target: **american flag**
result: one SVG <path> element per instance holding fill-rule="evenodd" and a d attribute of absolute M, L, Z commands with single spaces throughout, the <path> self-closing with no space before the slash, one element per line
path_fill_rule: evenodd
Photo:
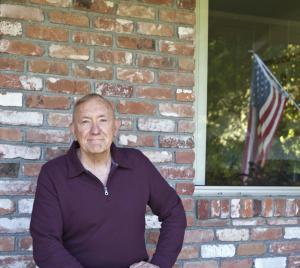
<path fill-rule="evenodd" d="M 263 167 L 265 163 L 270 150 L 273 138 L 282 116 L 287 99 L 287 95 L 271 72 L 259 57 L 255 53 L 253 56 L 253 65 L 251 87 L 250 109 L 248 119 L 248 126 L 243 156 L 243 161 L 242 174 L 244 175 L 243 182 L 246 186 L 251 164 L 257 167 Z"/>

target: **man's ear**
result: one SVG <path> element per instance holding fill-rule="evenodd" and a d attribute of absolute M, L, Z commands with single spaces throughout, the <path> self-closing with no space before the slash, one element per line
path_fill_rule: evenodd
<path fill-rule="evenodd" d="M 121 121 L 117 119 L 115 121 L 115 126 L 114 137 L 116 137 L 118 132 L 121 125 Z"/>

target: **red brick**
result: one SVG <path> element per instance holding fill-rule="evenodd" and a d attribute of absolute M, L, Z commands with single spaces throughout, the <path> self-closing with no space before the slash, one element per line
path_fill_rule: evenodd
<path fill-rule="evenodd" d="M 194 59 L 192 58 L 179 58 L 178 62 L 179 66 L 179 70 L 182 71 L 193 72 L 195 68 Z"/>
<path fill-rule="evenodd" d="M 96 83 L 95 89 L 96 87 L 96 93 L 97 93 L 103 96 L 107 96 L 124 97 L 131 97 L 133 92 L 133 87 L 129 85 L 115 84 L 111 83 L 99 82 L 100 83 Z"/>
<path fill-rule="evenodd" d="M 189 149 L 194 148 L 194 142 L 193 137 L 187 136 L 179 136 L 170 135 L 166 136 L 160 136 L 159 139 L 159 146 L 163 148 L 176 148 Z"/>
<path fill-rule="evenodd" d="M 68 151 L 68 147 L 47 147 L 46 149 L 45 156 L 45 160 L 49 160 L 62 155 L 66 153 Z"/>
<path fill-rule="evenodd" d="M 253 260 L 251 259 L 243 259 L 241 260 L 225 260 L 221 261 L 221 268 L 241 268 L 239 267 L 248 268 L 252 268 L 253 266 Z"/>
<path fill-rule="evenodd" d="M 185 262 L 183 268 L 218 268 L 218 263 L 215 261 L 197 261 L 193 262 Z"/>
<path fill-rule="evenodd" d="M 188 89 L 177 89 L 176 94 L 176 100 L 181 101 L 193 102 L 195 98 L 193 91 L 194 90 Z"/>
<path fill-rule="evenodd" d="M 195 155 L 194 151 L 176 151 L 175 154 L 175 162 L 179 164 L 191 164 L 193 163 L 195 159 Z"/>
<path fill-rule="evenodd" d="M 212 228 L 219 227 L 224 227 L 232 225 L 229 219 L 209 219 L 205 220 L 201 219 L 199 220 L 198 220 L 196 225 L 200 227 L 214 227 Z"/>
<path fill-rule="evenodd" d="M 257 199 L 254 199 L 253 202 L 253 216 L 256 217 L 254 216 L 259 216 L 261 214 L 262 206 L 262 201 Z"/>
<path fill-rule="evenodd" d="M 288 253 L 295 254 L 300 252 L 300 241 L 291 241 L 289 242 L 275 242 L 270 244 L 270 252 L 273 253 L 280 254 L 284 254 Z"/>
<path fill-rule="evenodd" d="M 32 256 L 10 255 L 12 256 L 3 256 L 0 260 L 0 267 L 24 267 L 28 268 L 35 267 L 35 264 Z"/>
<path fill-rule="evenodd" d="M 176 0 L 177 2 L 177 6 L 178 8 L 189 9 L 194 10 L 196 5 L 196 0 Z"/>
<path fill-rule="evenodd" d="M 159 110 L 160 114 L 164 116 L 181 117 L 193 117 L 194 113 L 193 107 L 191 105 L 185 104 L 178 104 L 164 103 L 160 103 L 159 106 Z"/>
<path fill-rule="evenodd" d="M 4 177 L 11 178 L 17 178 L 19 175 L 20 163 L 8 162 L 4 163 L 0 163 L 0 177 L 6 178 Z M 8 201 L 6 200 L 0 199 L 0 205 L 2 200 L 5 203 L 7 204 L 3 206 L 3 209 L 5 213 L 8 208 L 7 205 Z M 9 213 L 12 211 L 8 210 Z M 12 207 L 12 202 L 11 204 L 11 209 Z"/>
<path fill-rule="evenodd" d="M 176 192 L 180 195 L 192 195 L 194 191 L 194 189 L 195 187 L 193 183 L 176 183 Z"/>
<path fill-rule="evenodd" d="M 166 179 L 193 179 L 195 175 L 195 171 L 193 168 L 189 167 L 175 167 L 161 166 L 159 169 L 160 172 L 162 176 Z"/>
<path fill-rule="evenodd" d="M 195 222 L 194 215 L 186 215 L 187 225 L 187 227 L 191 227 L 194 226 Z"/>
<path fill-rule="evenodd" d="M 170 41 L 164 40 L 160 40 L 159 43 L 159 50 L 164 53 L 167 53 L 175 55 L 189 56 L 193 56 L 194 54 L 194 46 L 191 44 L 182 43 L 178 43 Z"/>
<path fill-rule="evenodd" d="M 64 59 L 83 60 L 88 60 L 89 58 L 89 48 L 71 46 L 55 45 L 50 45 L 49 50 L 49 56 L 51 57 Z"/>
<path fill-rule="evenodd" d="M 31 129 L 27 131 L 26 136 L 26 140 L 29 142 L 50 143 L 68 143 L 70 140 L 70 135 L 68 132 L 60 130 L 41 130 Z"/>
<path fill-rule="evenodd" d="M 253 217 L 253 200 L 251 199 L 242 199 L 241 202 L 242 207 L 241 208 L 241 216 L 244 218 L 248 218 Z"/>
<path fill-rule="evenodd" d="M 2 57 L 4 58 L 0 58 L 0 70 L 4 70 L 19 71 L 23 71 L 24 69 L 24 61 L 22 60 L 17 59 L 13 58 L 6 58 Z"/>
<path fill-rule="evenodd" d="M 142 0 L 142 2 L 149 4 L 165 5 L 169 6 L 172 5 L 173 1 L 174 0 Z"/>
<path fill-rule="evenodd" d="M 23 170 L 23 172 L 25 176 L 34 177 L 38 176 L 40 171 L 43 164 L 41 163 L 24 163 Z"/>
<path fill-rule="evenodd" d="M 14 54 L 18 55 L 27 56 L 40 56 L 44 54 L 44 49 L 38 45 L 29 42 L 25 42 L 16 40 L 6 40 L 2 39 L 1 41 L 0 39 L 0 53 Z"/>
<path fill-rule="evenodd" d="M 44 17 L 43 13 L 41 9 L 31 7 L 27 7 L 19 5 L 1 4 L 0 7 L 0 11 L 1 17 L 3 17 L 15 19 L 22 19 L 28 21 L 32 20 L 33 21 L 43 21 Z"/>
<path fill-rule="evenodd" d="M 54 62 L 43 60 L 31 60 L 30 62 L 29 60 L 28 67 L 30 72 L 39 73 L 51 74 L 66 75 L 68 74 L 68 66 L 66 63 L 62 62 Z"/>
<path fill-rule="evenodd" d="M 43 26 L 30 24 L 28 25 L 27 26 L 25 32 L 26 32 L 26 36 L 32 38 L 45 40 L 50 41 L 67 41 L 68 39 L 68 31 L 64 29 L 60 28 L 56 28 Z"/>
<path fill-rule="evenodd" d="M 275 199 L 274 202 L 274 216 L 285 216 L 285 199 Z"/>
<path fill-rule="evenodd" d="M 159 36 L 168 37 L 172 37 L 174 33 L 173 32 L 173 27 L 170 26 L 165 24 L 159 24 L 144 22 L 141 22 L 137 23 L 137 28 L 138 26 L 137 32 L 141 34 Z"/>
<path fill-rule="evenodd" d="M 159 14 L 160 16 L 160 20 L 163 21 L 175 23 L 179 23 L 188 24 L 194 25 L 196 20 L 195 18 L 195 14 L 188 12 L 177 11 L 170 9 L 171 10 L 166 9 L 162 9 Z"/>
<path fill-rule="evenodd" d="M 137 87 L 136 90 L 136 96 L 142 98 L 151 99 L 155 99 L 170 100 L 174 98 L 173 95 L 173 91 L 171 88 L 157 87 Z"/>
<path fill-rule="evenodd" d="M 2 252 L 9 251 L 13 251 L 14 249 L 14 237 L 0 237 L 0 251 Z"/>
<path fill-rule="evenodd" d="M 0 140 L 13 141 L 21 141 L 22 139 L 22 133 L 20 129 L 12 128 L 0 128 Z"/>
<path fill-rule="evenodd" d="M 74 64 L 72 70 L 73 70 L 73 74 L 75 77 L 79 77 L 95 79 L 100 80 L 111 80 L 113 75 L 113 72 L 112 67 L 108 67 L 92 65 L 80 64 Z"/>
<path fill-rule="evenodd" d="M 266 245 L 263 243 L 242 243 L 244 244 L 239 244 L 237 248 L 237 254 L 241 256 L 246 255 L 244 256 L 257 255 L 261 255 L 265 254 L 266 250 Z"/>
<path fill-rule="evenodd" d="M 154 80 L 154 72 L 148 70 L 134 69 L 121 68 L 117 68 L 117 79 L 122 80 L 128 81 L 131 83 L 152 83 Z"/>
<path fill-rule="evenodd" d="M 112 46 L 112 37 L 111 35 L 107 35 L 89 32 L 74 32 L 72 36 L 72 40 L 76 43 L 77 43 L 89 45 L 111 46 Z"/>
<path fill-rule="evenodd" d="M 3 88 L 11 88 L 20 89 L 22 88 L 22 84 L 21 84 L 19 76 L 14 74 L 0 74 L 0 87 Z"/>
<path fill-rule="evenodd" d="M 118 47 L 131 49 L 138 50 L 145 50 L 154 51 L 155 49 L 155 40 L 153 39 L 147 38 L 143 38 L 124 36 L 118 36 L 117 39 L 117 45 Z"/>
<path fill-rule="evenodd" d="M 83 27 L 88 27 L 89 25 L 89 18 L 86 16 L 81 14 L 75 13 L 69 12 L 71 11 L 66 12 L 56 11 L 50 11 L 48 14 L 48 15 L 50 22 L 64 24 Z"/>
<path fill-rule="evenodd" d="M 30 108 L 50 109 L 69 109 L 70 105 L 70 101 L 67 97 L 61 96 L 58 97 L 54 96 L 31 95 L 30 95 L 26 97 L 26 106 Z"/>
<path fill-rule="evenodd" d="M 107 31 L 121 33 L 129 33 L 133 32 L 134 26 L 134 25 L 133 21 L 121 19 L 114 19 L 103 17 L 96 17 L 94 20 L 94 27 L 102 31 Z"/>
<path fill-rule="evenodd" d="M 32 238 L 29 236 L 25 237 L 22 237 L 19 242 L 19 246 L 21 250 L 32 250 Z"/>
<path fill-rule="evenodd" d="M 121 2 L 118 7 L 117 14 L 117 15 L 121 16 L 125 16 L 137 18 L 150 19 L 154 19 L 155 17 L 155 9 L 151 7 L 148 7 L 140 5 L 136 5 L 132 3 L 129 3 Z"/>
<path fill-rule="evenodd" d="M 267 227 L 269 228 L 256 228 L 252 229 L 251 235 L 251 239 L 254 240 L 274 240 L 282 238 L 282 228 L 271 228 Z"/>
<path fill-rule="evenodd" d="M 115 11 L 115 5 L 112 1 L 102 0 L 87 1 L 75 0 L 75 8 L 85 9 L 85 10 L 102 13 L 109 14 L 113 14 Z"/>
<path fill-rule="evenodd" d="M 160 232 L 156 231 L 151 231 L 153 230 L 149 231 L 149 233 L 147 233 L 146 239 L 146 243 L 155 244 L 157 244 L 159 238 Z"/>
<path fill-rule="evenodd" d="M 195 130 L 195 122 L 192 121 L 180 120 L 178 122 L 178 132 L 182 133 L 186 132 L 187 133 L 193 133 Z"/>
<path fill-rule="evenodd" d="M 47 81 L 47 87 L 49 91 L 61 93 L 83 94 L 86 94 L 90 92 L 90 86 L 89 82 L 85 81 L 71 80 L 61 79 L 49 78 Z"/>
<path fill-rule="evenodd" d="M 146 55 L 138 54 L 137 58 L 138 64 L 139 66 L 143 67 L 147 67 L 165 69 L 174 69 L 176 64 L 175 59 L 171 57 L 160 56 L 154 55 Z"/>
<path fill-rule="evenodd" d="M 156 108 L 157 107 L 153 104 L 142 102 L 134 102 L 130 101 L 120 100 L 118 104 L 118 110 L 120 113 L 133 114 L 139 114 L 150 115 L 154 115 Z"/>
<path fill-rule="evenodd" d="M 181 198 L 182 203 L 185 210 L 186 211 L 193 211 L 194 207 L 194 200 L 191 198 Z"/>
<path fill-rule="evenodd" d="M 198 258 L 199 256 L 199 250 L 197 246 L 190 246 L 184 245 L 182 248 L 182 249 L 178 257 L 178 260 L 182 260 L 183 259 L 187 260 L 195 258 Z"/>
<path fill-rule="evenodd" d="M 221 216 L 219 217 L 224 218 L 228 218 L 229 216 L 229 212 L 230 204 L 229 200 L 225 199 L 222 199 L 221 202 Z"/>
<path fill-rule="evenodd" d="M 162 84 L 166 84 L 173 85 L 177 86 L 190 87 L 194 86 L 194 75 L 192 74 L 183 73 L 171 72 L 160 72 L 159 75 L 159 82 Z"/>
<path fill-rule="evenodd" d="M 300 256 L 289 256 L 288 259 L 288 268 L 299 268 L 300 260 Z"/>
<path fill-rule="evenodd" d="M 55 113 L 50 113 L 48 116 L 48 120 L 47 120 L 49 125 L 51 126 L 62 127 L 68 127 L 72 120 L 72 118 L 71 114 Z"/>
<path fill-rule="evenodd" d="M 120 145 L 124 145 L 130 147 L 154 147 L 155 145 L 155 140 L 153 136 L 151 135 L 136 135 L 130 134 L 128 135 L 124 134 L 120 134 L 119 137 L 119 143 Z"/>
<path fill-rule="evenodd" d="M 207 230 L 186 230 L 185 232 L 184 243 L 205 243 L 210 242 L 214 240 L 214 231 L 211 229 Z"/>
<path fill-rule="evenodd" d="M 95 61 L 103 62 L 109 64 L 125 64 L 129 65 L 132 64 L 132 60 L 133 58 L 132 53 L 123 51 L 115 51 L 103 50 L 99 50 L 95 52 Z"/>
<path fill-rule="evenodd" d="M 272 217 L 273 215 L 273 200 L 271 198 L 267 198 L 263 200 L 262 201 L 262 211 L 261 215 L 265 217 Z"/>
<path fill-rule="evenodd" d="M 44 5 L 50 5 L 60 7 L 71 7 L 72 5 L 72 0 L 28 0 L 32 3 Z"/>
<path fill-rule="evenodd" d="M 203 220 L 204 219 L 208 219 L 209 217 L 209 201 L 207 200 L 198 200 L 197 206 L 198 218 L 199 219 Z"/>
<path fill-rule="evenodd" d="M 221 201 L 219 200 L 211 200 L 211 209 L 210 213 L 211 211 L 210 216 L 213 217 L 220 217 L 221 211 Z"/>

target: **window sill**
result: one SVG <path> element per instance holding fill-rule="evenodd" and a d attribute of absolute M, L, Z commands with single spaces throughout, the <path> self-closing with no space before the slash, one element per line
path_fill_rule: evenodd
<path fill-rule="evenodd" d="M 220 196 L 232 196 L 236 197 L 241 196 L 300 196 L 300 187 L 294 187 L 272 186 L 243 186 L 245 187 L 237 186 L 206 186 L 196 185 L 195 187 L 194 196 Z"/>

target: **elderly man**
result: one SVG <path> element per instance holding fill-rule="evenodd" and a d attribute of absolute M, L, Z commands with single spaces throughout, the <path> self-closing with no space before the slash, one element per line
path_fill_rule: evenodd
<path fill-rule="evenodd" d="M 66 154 L 50 161 L 43 166 L 39 175 L 30 228 L 33 239 L 33 253 L 34 259 L 40 268 L 115 268 L 136 267 L 145 268 L 149 267 L 171 268 L 181 250 L 186 222 L 185 214 L 180 200 L 176 193 L 162 177 L 152 164 L 142 153 L 135 149 L 119 148 L 114 145 L 113 140 L 120 124 L 115 118 L 113 108 L 109 101 L 97 94 L 89 94 L 77 101 L 73 111 L 73 118 L 70 128 L 75 140 Z M 145 226 L 145 205 L 149 205 L 162 223 L 158 245 L 150 262 L 148 259 L 144 238 Z"/>

